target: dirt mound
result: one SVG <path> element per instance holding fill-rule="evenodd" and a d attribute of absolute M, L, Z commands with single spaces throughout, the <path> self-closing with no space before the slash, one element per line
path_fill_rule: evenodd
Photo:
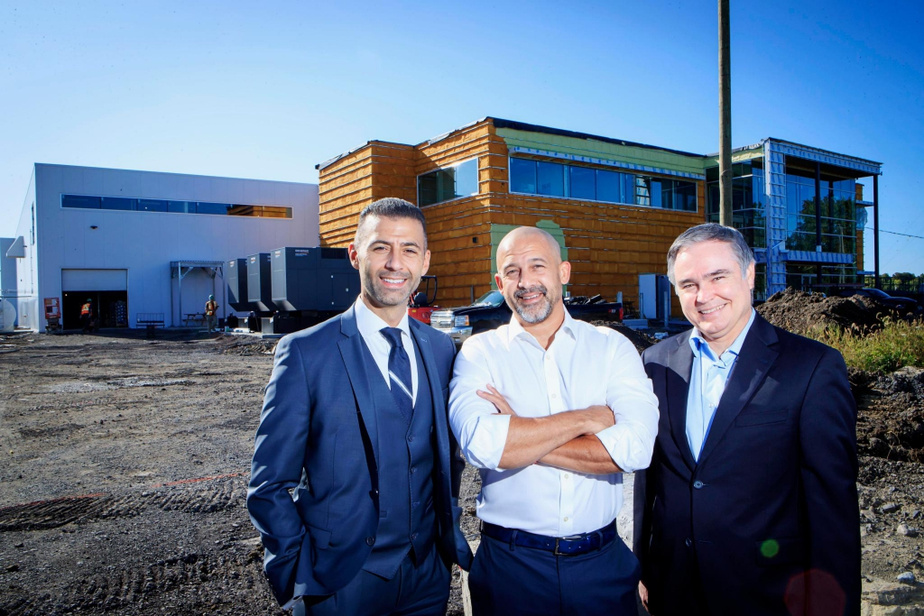
<path fill-rule="evenodd" d="M 924 369 L 907 367 L 887 375 L 851 371 L 851 380 L 858 406 L 857 440 L 860 453 L 890 460 L 924 462 Z"/>
<path fill-rule="evenodd" d="M 590 323 L 595 326 L 602 326 L 611 328 L 623 335 L 633 344 L 639 353 L 658 342 L 657 339 L 641 331 L 634 330 L 619 322 L 609 321 L 594 321 Z"/>
<path fill-rule="evenodd" d="M 767 301 L 756 308 L 761 315 L 772 324 L 797 334 L 803 335 L 832 326 L 848 329 L 853 329 L 859 333 L 871 331 L 881 326 L 882 318 L 891 314 L 888 308 L 874 299 L 861 296 L 854 296 L 849 298 L 829 297 L 819 293 L 809 293 L 788 288 L 771 296 Z"/>
<path fill-rule="evenodd" d="M 274 339 L 265 339 L 255 336 L 248 336 L 220 334 L 215 341 L 216 346 L 219 348 L 221 353 L 244 356 L 263 355 L 272 355 L 278 340 Z"/>

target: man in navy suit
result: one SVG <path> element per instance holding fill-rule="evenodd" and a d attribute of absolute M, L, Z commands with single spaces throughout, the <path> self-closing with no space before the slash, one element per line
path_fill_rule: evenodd
<path fill-rule="evenodd" d="M 451 563 L 457 562 L 467 569 L 472 555 L 459 529 L 458 491 L 463 464 L 448 427 L 446 403 L 455 348 L 449 337 L 407 317 L 407 301 L 429 266 L 424 216 L 416 206 L 400 199 L 382 199 L 363 209 L 349 255 L 361 278 L 360 296 L 348 311 L 314 327 L 285 337 L 278 345 L 257 434 L 247 504 L 253 523 L 261 534 L 265 550 L 264 567 L 278 602 L 298 614 L 361 614 L 444 615 L 449 593 Z"/>
<path fill-rule="evenodd" d="M 693 227 L 679 236 L 668 253 L 668 274 L 693 330 L 672 337 L 645 351 L 642 358 L 659 400 L 660 424 L 652 463 L 636 487 L 636 550 L 642 564 L 641 599 L 652 615 L 856 615 L 860 608 L 860 543 L 857 493 L 856 410 L 842 357 L 836 350 L 772 326 L 751 308 L 756 266 L 751 252 L 739 231 L 713 223 Z"/>

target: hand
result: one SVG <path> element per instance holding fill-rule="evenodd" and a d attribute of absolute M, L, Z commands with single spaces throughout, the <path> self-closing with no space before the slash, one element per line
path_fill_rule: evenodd
<path fill-rule="evenodd" d="M 645 585 L 640 580 L 638 587 L 638 591 L 641 602 L 644 608 L 650 613 L 648 602 L 649 597 L 648 595 L 648 591 Z"/>
<path fill-rule="evenodd" d="M 593 405 L 581 411 L 586 414 L 590 424 L 586 433 L 588 435 L 593 435 L 615 424 L 615 417 L 613 412 L 607 405 Z"/>
<path fill-rule="evenodd" d="M 477 390 L 476 393 L 479 397 L 493 403 L 499 414 L 516 416 L 517 415 L 496 388 L 489 384 L 486 385 L 488 391 Z"/>

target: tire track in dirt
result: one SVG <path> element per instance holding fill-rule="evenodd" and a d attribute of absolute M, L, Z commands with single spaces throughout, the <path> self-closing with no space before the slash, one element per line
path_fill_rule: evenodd
<path fill-rule="evenodd" d="M 78 612 L 101 613 L 123 613 L 129 607 L 136 608 L 145 603 L 167 600 L 171 594 L 195 592 L 195 588 L 229 578 L 239 580 L 258 579 L 263 555 L 255 537 L 237 537 L 181 555 L 127 568 L 101 563 L 95 570 L 73 580 L 54 596 L 39 589 L 12 585 L 6 589 L 0 601 L 0 616 L 26 616 Z M 210 514 L 241 507 L 246 493 L 246 473 L 233 474 L 178 481 L 139 492 L 116 494 L 98 493 L 16 505 L 0 508 L 0 538 L 5 532 L 50 530 L 70 524 L 87 524 L 106 519 L 138 517 L 151 509 L 197 515 Z M 214 550 L 219 553 L 201 553 L 205 550 Z"/>
<path fill-rule="evenodd" d="M 166 511 L 174 511 L 196 513 L 209 513 L 240 506 L 246 494 L 240 474 L 197 480 L 189 480 L 158 487 L 151 491 L 133 492 L 117 495 L 98 493 L 9 506 L 0 508 L 0 532 L 40 530 L 57 528 L 72 523 L 81 523 L 101 519 L 111 519 L 137 516 L 150 506 Z"/>
<path fill-rule="evenodd" d="M 145 603 L 156 603 L 171 593 L 208 584 L 214 578 L 227 577 L 230 571 L 232 578 L 239 579 L 249 570 L 259 570 L 259 556 L 255 562 L 253 554 L 232 556 L 190 553 L 182 556 L 161 560 L 148 566 L 125 570 L 110 566 L 105 570 L 81 579 L 77 579 L 58 595 L 53 597 L 48 594 L 28 596 L 28 589 L 21 589 L 21 595 L 6 605 L 0 604 L 0 616 L 35 616 L 49 614 L 83 612 L 98 613 L 102 612 L 123 613 L 128 608 L 136 609 Z"/>

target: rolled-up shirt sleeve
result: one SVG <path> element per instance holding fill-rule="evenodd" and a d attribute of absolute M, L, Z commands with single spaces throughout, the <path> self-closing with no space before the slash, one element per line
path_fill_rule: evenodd
<path fill-rule="evenodd" d="M 494 405 L 478 396 L 476 392 L 486 390 L 486 385 L 493 382 L 485 355 L 486 351 L 479 336 L 466 340 L 456 357 L 453 376 L 450 386 L 449 417 L 451 426 L 467 462 L 478 468 L 497 470 L 506 442 L 511 416 L 499 414 Z"/>
<path fill-rule="evenodd" d="M 625 472 L 633 472 L 647 468 L 650 463 L 657 434 L 659 415 L 657 399 L 653 392 L 652 383 L 646 374 L 638 352 L 628 339 L 610 330 L 608 334 L 607 352 L 609 369 L 607 374 L 606 403 L 614 412 L 615 424 L 596 434 L 616 464 Z"/>

